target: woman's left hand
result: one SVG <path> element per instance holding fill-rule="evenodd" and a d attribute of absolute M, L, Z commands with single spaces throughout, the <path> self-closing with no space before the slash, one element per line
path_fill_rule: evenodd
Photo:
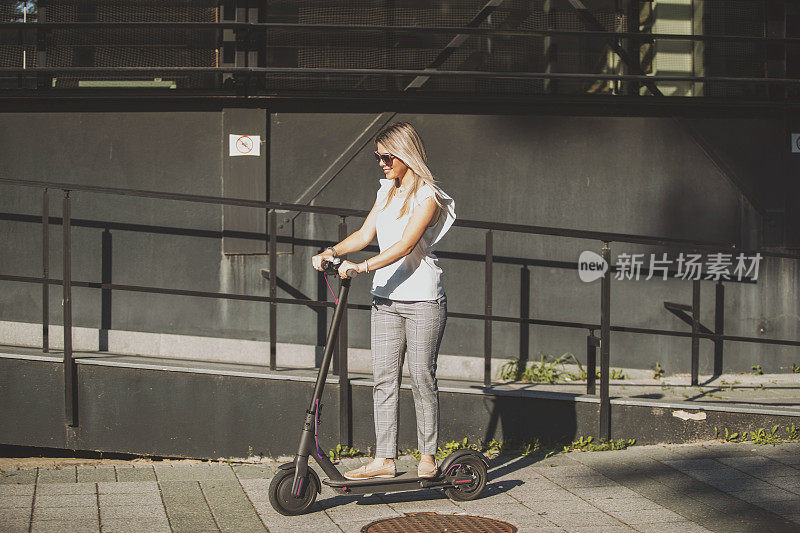
<path fill-rule="evenodd" d="M 338 272 L 341 279 L 347 278 L 347 271 L 351 269 L 355 270 L 357 272 L 361 272 L 358 265 L 347 260 L 343 260 L 339 267 Z"/>

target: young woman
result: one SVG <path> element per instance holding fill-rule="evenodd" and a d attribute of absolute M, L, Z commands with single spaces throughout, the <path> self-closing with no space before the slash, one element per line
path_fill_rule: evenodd
<path fill-rule="evenodd" d="M 439 413 L 437 380 L 435 376 L 438 352 L 446 322 L 447 304 L 441 277 L 442 271 L 432 250 L 456 219 L 454 200 L 437 186 L 426 162 L 426 155 L 419 135 L 410 123 L 400 122 L 383 129 L 375 138 L 376 158 L 385 175 L 380 184 L 375 203 L 361 228 L 340 242 L 312 258 L 312 267 L 321 271 L 321 261 L 361 250 L 377 236 L 380 253 L 358 264 L 343 260 L 338 273 L 344 278 L 348 269 L 355 268 L 358 273 L 374 272 L 372 284 L 371 341 L 374 381 L 374 414 L 377 443 L 375 460 L 345 474 L 348 479 L 363 479 L 375 477 L 392 477 L 396 475 L 395 458 L 397 453 L 398 403 L 403 361 L 406 353 L 416 411 L 418 444 L 421 455 L 418 471 L 419 477 L 434 477 L 437 471 L 435 456 L 437 448 Z"/>

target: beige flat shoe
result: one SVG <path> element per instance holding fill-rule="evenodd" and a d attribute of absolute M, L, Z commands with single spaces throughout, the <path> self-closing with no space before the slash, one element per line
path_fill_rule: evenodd
<path fill-rule="evenodd" d="M 356 469 L 343 473 L 344 477 L 348 479 L 353 480 L 376 478 L 392 478 L 396 476 L 396 466 L 394 462 L 391 462 L 390 464 L 377 467 L 371 467 L 370 464 L 366 464 Z"/>
<path fill-rule="evenodd" d="M 418 464 L 418 477 L 423 478 L 431 478 L 435 477 L 438 471 L 438 468 L 436 464 L 425 461 Z"/>

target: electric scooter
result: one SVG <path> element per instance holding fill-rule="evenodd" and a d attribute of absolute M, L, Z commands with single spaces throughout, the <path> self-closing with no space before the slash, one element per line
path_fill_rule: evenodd
<path fill-rule="evenodd" d="M 350 495 L 381 493 L 436 488 L 443 488 L 446 495 L 453 500 L 465 501 L 477 498 L 483 491 L 488 479 L 488 463 L 483 454 L 473 450 L 457 450 L 447 456 L 440 466 L 437 475 L 431 478 L 421 478 L 406 472 L 393 478 L 376 478 L 353 480 L 345 478 L 329 459 L 327 452 L 320 448 L 318 433 L 322 393 L 332 358 L 333 350 L 352 279 L 357 273 L 352 268 L 341 282 L 338 300 L 336 304 L 310 406 L 307 410 L 297 452 L 292 462 L 281 464 L 269 487 L 269 497 L 272 507 L 281 515 L 299 515 L 308 512 L 313 505 L 324 484 L 332 488 L 337 494 Z M 337 274 L 341 259 L 336 257 L 333 261 L 322 261 L 323 275 Z M 311 455 L 328 477 L 321 480 L 318 475 L 308 464 Z"/>

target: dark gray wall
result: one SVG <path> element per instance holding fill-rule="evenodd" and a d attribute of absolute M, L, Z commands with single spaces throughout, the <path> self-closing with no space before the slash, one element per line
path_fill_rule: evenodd
<path fill-rule="evenodd" d="M 0 358 L 0 402 L 8 408 L 0 410 L 0 444 L 201 458 L 242 457 L 252 454 L 276 457 L 295 453 L 304 413 L 313 390 L 313 382 L 123 367 L 82 363 L 78 365 L 78 428 L 64 426 L 63 363 Z M 560 399 L 536 397 L 534 393 L 514 395 L 441 392 L 440 445 L 466 437 L 472 442 L 496 440 L 528 443 L 535 439 L 545 443 L 570 442 L 579 436 L 597 435 L 598 403 L 576 402 L 567 395 Z M 613 403 L 612 408 L 612 438 L 635 438 L 637 444 L 696 442 L 715 438 L 714 428 L 728 428 L 731 432 L 752 431 L 778 424 L 782 428 L 798 421 L 798 417 L 708 410 L 706 422 L 683 421 L 671 415 L 673 408 L 661 406 L 635 406 Z M 358 409 L 371 403 L 371 386 L 353 384 L 353 446 L 363 451 L 375 445 L 372 409 Z M 343 441 L 338 434 L 339 414 L 337 385 L 329 384 L 324 392 L 320 439 L 322 447 L 331 448 Z M 400 450 L 417 447 L 412 393 L 404 387 L 400 395 L 400 422 L 398 439 Z M 655 417 L 656 423 L 640 424 L 646 417 Z"/>
<path fill-rule="evenodd" d="M 669 117 L 606 116 L 399 114 L 394 119 L 413 122 L 425 142 L 431 168 L 445 190 L 455 198 L 460 218 L 755 244 L 759 219 L 735 181 L 725 176 L 682 124 Z M 144 111 L 130 112 L 0 113 L 0 172 L 3 176 L 221 196 L 229 127 L 220 110 L 174 112 Z M 208 236 L 158 234 L 145 231 L 113 230 L 113 283 L 267 295 L 268 285 L 258 272 L 268 264 L 267 256 L 225 256 L 221 249 L 222 209 L 218 206 L 74 192 L 72 217 L 206 231 Z M 269 200 L 293 202 L 357 136 L 374 114 L 272 113 L 270 128 Z M 267 339 L 268 304 L 123 292 L 113 293 L 112 329 L 255 339 Z M 789 259 L 764 261 L 758 284 L 727 284 L 726 333 L 767 337 L 797 339 L 800 335 L 799 266 Z M 770 188 L 758 198 L 780 203 L 779 186 L 800 169 L 800 163 L 787 155 L 788 143 L 780 143 L 787 125 L 780 119 L 691 119 L 755 188 Z M 582 249 L 600 250 L 600 242 L 496 233 L 493 253 L 510 261 L 495 264 L 494 313 L 519 316 L 521 265 L 528 259 L 575 262 Z M 546 266 L 531 267 L 530 317 L 599 322 L 599 284 L 582 284 L 575 270 Z M 681 280 L 612 282 L 612 324 L 687 330 L 687 326 L 663 309 L 663 300 L 691 303 L 691 283 Z M 336 241 L 338 217 L 303 214 L 296 219 L 294 253 L 278 255 L 279 280 L 293 291 L 278 291 L 281 296 L 324 298 L 318 273 L 310 268 L 310 257 L 321 245 Z M 483 262 L 453 258 L 454 253 L 484 254 L 484 231 L 454 228 L 440 245 L 450 311 L 483 312 Z M 669 372 L 689 371 L 689 340 L 615 333 L 612 337 L 612 365 L 647 368 L 657 361 Z M 493 350 L 498 357 L 572 352 L 582 357 L 586 331 L 538 326 L 530 328 L 529 343 L 521 347 L 519 326 L 496 324 Z M 372 205 L 380 176 L 369 144 L 316 200 L 315 204 L 366 210 Z M 39 225 L 3 220 L 1 238 L 0 273 L 38 276 L 41 252 Z M 800 359 L 797 349 L 727 342 L 726 370 L 746 370 L 755 363 L 775 372 Z M 39 322 L 41 315 L 39 286 L 2 281 L 0 320 Z M 101 229 L 73 228 L 73 276 L 82 281 L 100 281 Z M 316 313 L 298 306 L 279 306 L 279 342 L 320 344 Z M 484 342 L 481 322 L 450 319 L 440 353 L 481 355 Z M 40 214 L 39 191 L 2 185 L 0 212 Z M 74 325 L 100 327 L 100 291 L 74 288 Z M 369 326 L 367 312 L 354 312 L 350 320 L 350 346 L 369 347 Z M 713 326 L 713 284 L 703 283 L 702 323 Z M 60 227 L 51 228 L 52 276 L 60 277 Z M 368 303 L 369 280 L 365 276 L 354 281 L 351 302 Z M 651 248 L 612 243 L 612 254 L 657 251 Z M 51 215 L 60 216 L 60 191 L 51 192 Z M 51 317 L 60 323 L 60 297 L 51 297 Z M 702 342 L 703 368 L 708 371 L 712 344 Z M 362 221 L 348 220 L 352 232 Z"/>

